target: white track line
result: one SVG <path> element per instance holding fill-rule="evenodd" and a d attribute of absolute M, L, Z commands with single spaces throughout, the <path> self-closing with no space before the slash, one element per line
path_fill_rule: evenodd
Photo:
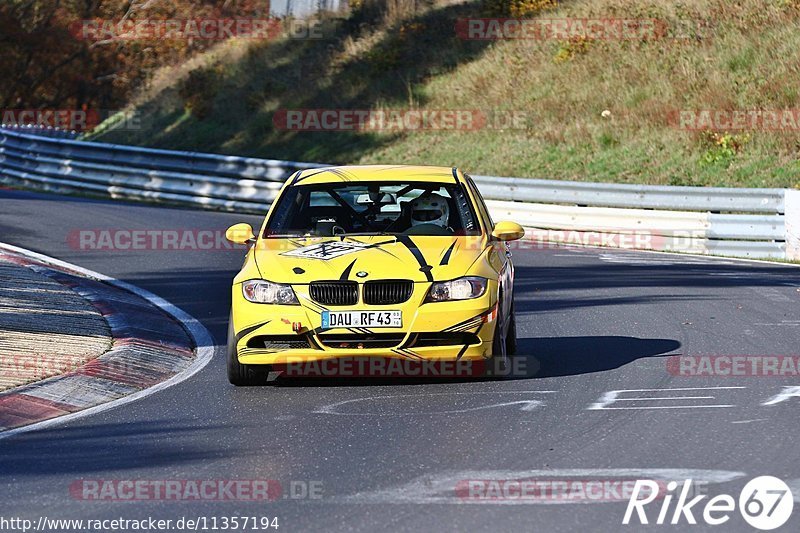
<path fill-rule="evenodd" d="M 111 409 L 139 400 L 187 380 L 206 366 L 212 359 L 215 349 L 213 338 L 206 328 L 196 319 L 184 311 L 162 298 L 146 290 L 125 282 L 46 255 L 0 242 L 0 249 L 19 254 L 41 262 L 73 271 L 133 293 L 141 297 L 173 317 L 186 329 L 196 346 L 196 357 L 192 364 L 183 371 L 158 384 L 130 395 L 80 411 L 18 428 L 0 432 L 0 439 L 7 438 L 21 433 L 48 428 Z"/>

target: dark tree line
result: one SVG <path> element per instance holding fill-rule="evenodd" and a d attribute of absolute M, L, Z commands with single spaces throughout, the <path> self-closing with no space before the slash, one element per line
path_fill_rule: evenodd
<path fill-rule="evenodd" d="M 161 66 L 178 63 L 195 53 L 215 45 L 218 41 L 202 39 L 86 39 L 81 32 L 87 21 L 133 21 L 170 19 L 189 20 L 205 18 L 268 17 L 270 0 L 1 0 L 0 5 L 0 109 L 116 109 L 123 106 L 134 90 L 147 80 L 154 70 Z"/>

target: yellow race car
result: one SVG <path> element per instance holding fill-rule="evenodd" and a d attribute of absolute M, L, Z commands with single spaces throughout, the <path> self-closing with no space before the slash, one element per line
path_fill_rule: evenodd
<path fill-rule="evenodd" d="M 374 359 L 417 363 L 503 360 L 516 349 L 513 291 L 514 270 L 506 241 L 522 238 L 525 229 L 513 222 L 493 222 L 473 179 L 456 168 L 413 166 L 343 166 L 298 171 L 285 182 L 256 236 L 248 224 L 235 224 L 225 234 L 231 242 L 250 245 L 242 268 L 233 281 L 227 357 L 228 378 L 235 386 L 265 383 L 269 371 L 296 365 L 340 362 L 347 358 Z"/>

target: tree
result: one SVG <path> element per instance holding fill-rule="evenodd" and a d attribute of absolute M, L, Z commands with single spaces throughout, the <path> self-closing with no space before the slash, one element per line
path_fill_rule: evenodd
<path fill-rule="evenodd" d="M 154 70 L 165 65 L 178 63 L 218 42 L 214 40 L 178 38 L 131 39 L 115 37 L 106 39 L 88 38 L 85 29 L 93 23 L 117 24 L 122 22 L 238 18 L 266 18 L 269 14 L 269 0 L 3 0 L 0 6 L 0 106 L 4 109 L 93 109 L 111 110 L 122 107 L 135 89 L 145 82 Z"/>

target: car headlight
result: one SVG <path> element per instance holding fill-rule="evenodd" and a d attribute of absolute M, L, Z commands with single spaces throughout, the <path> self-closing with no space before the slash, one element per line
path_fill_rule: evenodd
<path fill-rule="evenodd" d="M 483 296 L 487 287 L 487 279 L 482 277 L 468 276 L 445 282 L 434 282 L 425 301 L 434 302 L 474 299 Z"/>
<path fill-rule="evenodd" d="M 290 285 L 274 283 L 264 280 L 250 280 L 243 282 L 242 287 L 243 295 L 246 300 L 256 303 L 291 305 L 300 305 L 293 290 Z"/>

